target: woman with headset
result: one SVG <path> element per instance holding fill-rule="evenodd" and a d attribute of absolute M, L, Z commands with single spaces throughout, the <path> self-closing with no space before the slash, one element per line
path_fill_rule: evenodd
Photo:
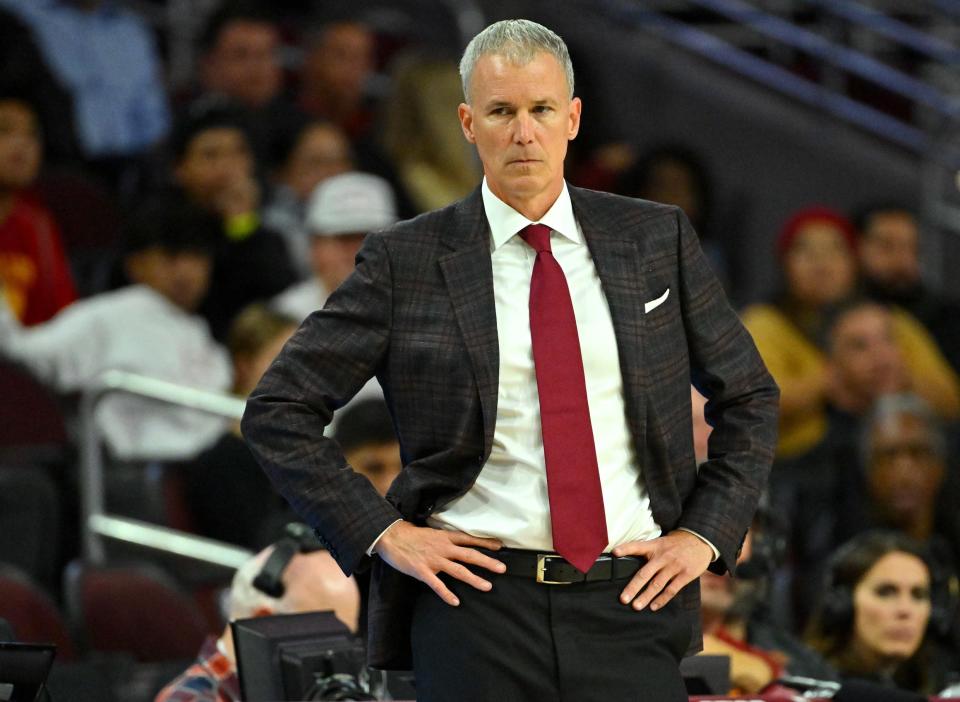
<path fill-rule="evenodd" d="M 809 624 L 807 642 L 822 654 L 837 670 L 843 679 L 871 680 L 891 687 L 931 694 L 942 686 L 942 662 L 928 633 L 935 612 L 933 590 L 934 574 L 928 554 L 919 544 L 899 532 L 869 531 L 857 536 L 838 549 L 831 560 L 820 608 Z"/>

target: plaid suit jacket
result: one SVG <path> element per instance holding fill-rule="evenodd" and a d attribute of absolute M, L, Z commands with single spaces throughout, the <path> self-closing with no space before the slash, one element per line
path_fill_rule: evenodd
<path fill-rule="evenodd" d="M 291 338 L 248 400 L 242 427 L 247 442 L 278 490 L 313 528 L 347 574 L 367 565 L 366 549 L 389 524 L 401 517 L 421 525 L 432 511 L 469 490 L 490 453 L 495 427 L 499 360 L 488 226 L 479 189 L 462 201 L 366 237 L 353 274 Z M 776 440 L 778 390 L 706 261 L 687 219 L 678 208 L 570 187 L 573 208 L 593 258 L 611 311 L 622 373 L 628 423 L 656 520 L 666 533 L 682 525 L 708 538 L 722 555 L 711 569 L 732 570 L 771 464 Z M 375 373 L 383 387 L 400 440 L 404 468 L 385 499 L 347 465 L 337 444 L 321 433 L 333 415 Z M 409 611 L 419 583 L 374 558 L 370 598 L 368 655 L 373 666 L 409 668 Z M 710 458 L 698 471 L 693 453 L 689 387 L 692 382 L 708 399 L 705 415 L 715 429 L 710 441 Z M 699 588 L 695 581 L 677 597 L 690 614 L 694 648 L 699 647 Z M 665 301 L 647 314 L 643 305 L 670 289 Z"/>

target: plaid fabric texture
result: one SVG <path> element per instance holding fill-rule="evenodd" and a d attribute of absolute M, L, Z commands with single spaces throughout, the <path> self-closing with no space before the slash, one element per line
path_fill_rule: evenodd
<path fill-rule="evenodd" d="M 241 701 L 239 681 L 228 660 L 218 649 L 215 637 L 209 637 L 204 643 L 195 663 L 159 692 L 154 702 L 237 702 Z"/>

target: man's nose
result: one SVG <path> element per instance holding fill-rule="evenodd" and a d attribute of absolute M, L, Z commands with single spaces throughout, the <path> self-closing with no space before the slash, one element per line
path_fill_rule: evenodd
<path fill-rule="evenodd" d="M 527 111 L 518 111 L 515 120 L 515 139 L 517 143 L 526 144 L 533 142 L 534 122 L 532 116 Z"/>

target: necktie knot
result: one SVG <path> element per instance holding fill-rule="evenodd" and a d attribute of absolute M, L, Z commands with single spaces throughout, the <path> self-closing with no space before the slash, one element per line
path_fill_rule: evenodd
<path fill-rule="evenodd" d="M 521 238 L 538 253 L 543 252 L 551 252 L 551 246 L 550 235 L 552 230 L 548 226 L 541 224 L 532 224 L 525 227 L 520 233 Z"/>

